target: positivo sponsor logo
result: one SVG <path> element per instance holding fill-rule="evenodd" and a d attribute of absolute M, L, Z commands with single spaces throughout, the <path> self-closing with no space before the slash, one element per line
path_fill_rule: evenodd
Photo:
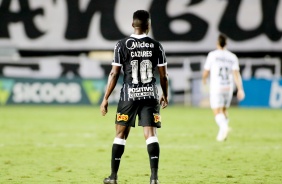
<path fill-rule="evenodd" d="M 273 81 L 275 82 L 272 82 L 270 94 L 269 103 L 270 107 L 277 108 L 281 108 L 282 106 L 282 86 L 280 86 L 278 81 Z"/>
<path fill-rule="evenodd" d="M 48 82 L 42 83 L 44 82 L 36 82 L 32 83 L 22 82 L 18 82 L 14 84 L 13 93 L 13 99 L 12 97 L 13 102 L 18 103 L 51 103 L 55 102 L 60 103 L 76 103 L 80 101 L 82 96 L 81 92 L 81 88 L 79 84 L 77 83 L 66 83 L 60 82 L 56 84 L 55 84 Z"/>
<path fill-rule="evenodd" d="M 154 96 L 154 88 L 152 87 L 140 87 L 138 88 L 129 88 L 128 91 L 129 98 L 143 97 L 150 96 Z"/>

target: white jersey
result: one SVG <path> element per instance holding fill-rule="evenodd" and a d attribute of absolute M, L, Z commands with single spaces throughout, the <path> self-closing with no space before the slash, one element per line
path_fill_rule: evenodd
<path fill-rule="evenodd" d="M 204 69 L 210 71 L 210 91 L 211 93 L 215 93 L 228 92 L 233 91 L 233 83 L 234 85 L 232 71 L 235 70 L 239 70 L 239 64 L 237 56 L 231 52 L 225 49 L 223 50 L 218 49 L 213 51 L 212 51 L 208 54 L 204 67 Z"/>

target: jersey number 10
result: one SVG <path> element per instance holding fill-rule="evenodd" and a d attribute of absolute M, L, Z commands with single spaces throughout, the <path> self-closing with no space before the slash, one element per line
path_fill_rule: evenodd
<path fill-rule="evenodd" d="M 138 60 L 133 60 L 131 61 L 132 69 L 132 83 L 134 84 L 138 84 L 138 70 L 140 73 L 140 78 L 142 83 L 147 83 L 151 82 L 153 77 L 152 68 L 152 62 L 149 60 L 143 60 L 140 64 L 140 70 L 138 67 Z"/>

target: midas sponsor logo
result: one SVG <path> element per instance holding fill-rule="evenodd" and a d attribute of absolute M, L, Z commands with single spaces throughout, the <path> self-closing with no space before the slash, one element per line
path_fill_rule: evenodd
<path fill-rule="evenodd" d="M 131 50 L 137 48 L 154 48 L 154 44 L 153 43 L 139 42 L 136 41 L 132 38 L 130 38 L 126 41 L 126 45 L 127 49 Z"/>
<path fill-rule="evenodd" d="M 128 115 L 117 113 L 117 121 L 128 121 Z"/>
<path fill-rule="evenodd" d="M 153 114 L 154 116 L 154 122 L 156 123 L 161 122 L 161 116 L 159 114 L 155 113 Z"/>
<path fill-rule="evenodd" d="M 44 82 L 25 83 L 27 82 L 18 82 L 14 84 L 13 93 L 13 98 L 12 98 L 15 103 L 50 103 L 54 102 L 63 103 L 76 103 L 80 101 L 82 96 L 81 92 L 81 88 L 79 84 L 75 83 L 62 83 L 62 82 L 55 84 L 48 82 L 42 83 Z"/>

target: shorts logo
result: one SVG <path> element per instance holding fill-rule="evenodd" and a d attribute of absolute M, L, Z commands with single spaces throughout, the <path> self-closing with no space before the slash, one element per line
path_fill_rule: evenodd
<path fill-rule="evenodd" d="M 128 121 L 128 115 L 117 113 L 117 121 Z"/>
<path fill-rule="evenodd" d="M 161 121 L 161 116 L 158 114 L 154 113 L 153 116 L 154 114 L 154 122 L 157 123 Z"/>

